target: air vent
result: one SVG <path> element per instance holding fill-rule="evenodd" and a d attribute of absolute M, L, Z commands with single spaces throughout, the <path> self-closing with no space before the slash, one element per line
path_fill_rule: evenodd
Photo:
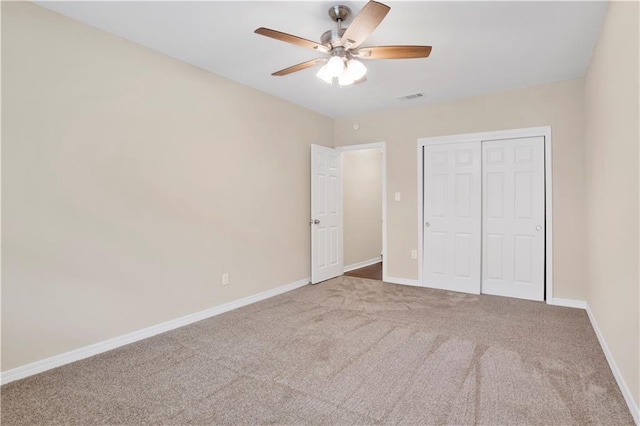
<path fill-rule="evenodd" d="M 422 93 L 416 93 L 412 94 L 400 97 L 398 99 L 403 102 L 406 101 L 415 99 L 423 97 L 425 95 Z"/>

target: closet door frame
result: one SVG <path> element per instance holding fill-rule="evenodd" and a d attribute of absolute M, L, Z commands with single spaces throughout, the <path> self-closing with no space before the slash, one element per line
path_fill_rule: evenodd
<path fill-rule="evenodd" d="M 423 206 L 424 200 L 424 146 L 431 145 L 449 143 L 474 142 L 480 143 L 484 141 L 521 138 L 543 136 L 544 141 L 545 193 L 545 299 L 547 304 L 554 304 L 553 291 L 553 210 L 552 201 L 553 197 L 552 186 L 552 149 L 551 126 L 506 130 L 443 136 L 419 138 L 417 142 L 417 166 L 418 234 L 418 286 L 426 287 L 423 270 L 424 218 Z"/>

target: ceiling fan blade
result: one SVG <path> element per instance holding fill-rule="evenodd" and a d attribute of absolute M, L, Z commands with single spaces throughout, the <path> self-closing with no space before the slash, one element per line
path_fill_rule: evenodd
<path fill-rule="evenodd" d="M 364 42 L 367 37 L 375 30 L 385 17 L 389 11 L 390 7 L 378 2 L 370 0 L 356 16 L 343 35 L 341 39 L 342 46 L 348 49 L 352 49 L 357 47 Z"/>
<path fill-rule="evenodd" d="M 312 60 L 300 63 L 284 69 L 276 72 L 272 73 L 272 76 L 282 76 L 286 75 L 308 68 L 312 67 L 319 63 L 326 61 L 326 58 L 317 58 Z"/>
<path fill-rule="evenodd" d="M 353 55 L 360 59 L 397 59 L 420 58 L 425 58 L 430 55 L 432 48 L 431 46 L 375 46 L 371 47 L 365 47 L 360 49 Z"/>
<path fill-rule="evenodd" d="M 257 34 L 261 35 L 285 42 L 310 49 L 322 52 L 328 52 L 329 48 L 319 43 L 289 34 L 274 30 L 262 27 L 261 27 L 253 31 Z"/>

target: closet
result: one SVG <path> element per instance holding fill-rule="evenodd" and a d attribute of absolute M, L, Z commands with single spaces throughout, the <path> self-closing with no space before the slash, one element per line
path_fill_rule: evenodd
<path fill-rule="evenodd" d="M 433 143 L 426 144 L 422 150 L 423 210 L 422 282 L 427 287 L 472 293 L 481 293 L 544 301 L 545 286 L 545 136 L 504 139 Z"/>

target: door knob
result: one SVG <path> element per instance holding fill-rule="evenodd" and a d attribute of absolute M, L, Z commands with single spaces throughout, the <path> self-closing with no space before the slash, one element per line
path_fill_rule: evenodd
<path fill-rule="evenodd" d="M 313 220 L 312 219 L 309 223 L 310 225 L 312 224 L 316 224 L 316 225 L 320 223 L 321 222 L 317 219 Z"/>
<path fill-rule="evenodd" d="M 538 225 L 537 227 L 536 225 L 536 230 L 539 231 L 543 230 L 542 229 L 542 226 Z"/>
<path fill-rule="evenodd" d="M 430 227 L 430 222 L 426 221 L 428 222 L 425 222 L 425 226 L 428 227 Z"/>

